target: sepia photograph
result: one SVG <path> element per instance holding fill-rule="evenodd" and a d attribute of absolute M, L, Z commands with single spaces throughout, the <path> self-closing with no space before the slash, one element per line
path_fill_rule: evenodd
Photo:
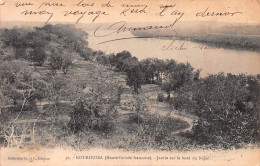
<path fill-rule="evenodd" d="M 259 0 L 245 1 L 220 1 L 192 0 L 182 1 L 164 0 L 138 1 L 103 0 L 27 1 L 1 0 L 0 5 L 0 165 L 169 165 L 260 165 L 260 159 L 260 17 L 260 4 Z"/>

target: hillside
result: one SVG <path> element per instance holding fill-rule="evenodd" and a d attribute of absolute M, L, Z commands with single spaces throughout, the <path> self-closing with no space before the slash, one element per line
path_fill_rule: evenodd
<path fill-rule="evenodd" d="M 126 74 L 115 72 L 109 67 L 93 62 L 86 61 L 79 57 L 73 60 L 74 62 L 70 70 L 66 75 L 62 72 L 58 72 L 57 77 L 69 80 L 67 86 L 63 88 L 63 91 L 57 104 L 57 121 L 53 122 L 53 111 L 48 108 L 56 103 L 45 98 L 44 98 L 36 102 L 37 109 L 19 112 L 13 111 L 11 112 L 3 111 L 1 116 L 8 117 L 5 123 L 17 128 L 22 127 L 25 132 L 16 138 L 12 137 L 8 138 L 4 137 L 8 142 L 8 146 L 15 147 L 25 147 L 42 146 L 46 147 L 67 146 L 73 146 L 76 148 L 83 149 L 92 147 L 115 148 L 121 148 L 130 150 L 138 147 L 132 143 L 144 143 L 137 140 L 139 136 L 134 134 L 141 129 L 135 121 L 136 100 L 130 87 L 126 85 Z M 74 134 L 69 134 L 64 127 L 70 122 L 71 118 L 72 109 L 75 105 L 75 101 L 79 95 L 89 97 L 90 94 L 102 92 L 102 97 L 103 99 L 111 97 L 111 89 L 116 88 L 120 88 L 122 89 L 120 102 L 116 104 L 114 115 L 116 118 L 112 120 L 114 125 L 113 127 L 113 131 L 91 131 L 92 138 L 86 138 L 83 136 L 76 138 Z M 159 90 L 157 85 L 152 88 L 143 86 L 144 91 L 138 96 L 143 102 L 143 109 L 140 113 L 142 120 L 145 120 L 146 116 L 154 116 L 158 118 L 167 117 L 167 113 L 171 111 L 165 104 L 162 104 L 151 98 L 151 96 L 155 96 L 162 90 Z M 177 133 L 191 127 L 184 117 L 171 113 L 169 121 L 173 125 L 170 133 Z M 36 75 L 46 75 L 48 72 L 48 68 L 44 67 L 34 67 L 33 72 Z M 77 92 L 74 91 L 76 82 L 80 82 L 85 84 L 84 88 L 77 87 Z M 137 149 L 149 149 L 153 146 L 151 141 L 151 145 L 142 145 Z M 99 132 L 108 132 L 105 137 L 99 134 Z M 80 148 L 77 142 L 76 139 L 81 139 Z M 2 144 L 6 143 L 2 137 Z M 15 143 L 15 139 L 20 141 L 19 143 Z M 159 112 L 153 112 L 152 110 L 159 110 Z M 91 139 L 91 142 L 88 141 L 84 139 Z M 103 88 L 107 87 L 101 90 L 95 88 Z M 14 122 L 13 120 L 19 115 L 19 116 Z M 148 111 L 149 106 L 152 109 Z M 149 91 L 145 91 L 145 89 L 149 89 Z M 52 126 L 54 122 L 56 126 Z M 109 86 L 110 89 L 105 89 Z"/>
<path fill-rule="evenodd" d="M 88 47 L 88 34 L 84 31 L 76 28 L 71 25 L 46 25 L 42 27 L 24 28 L 0 29 L 1 40 L 0 45 L 1 49 L 0 54 L 0 143 L 2 147 L 21 148 L 35 148 L 40 146 L 48 148 L 63 147 L 68 147 L 78 150 L 93 148 L 120 149 L 134 151 L 156 150 L 165 151 L 198 149 L 202 148 L 221 149 L 241 148 L 258 145 L 260 132 L 259 109 L 260 75 L 255 76 L 242 74 L 237 75 L 221 73 L 200 78 L 200 70 L 196 70 L 188 63 L 178 63 L 174 59 L 162 60 L 155 58 L 150 58 L 140 61 L 127 50 L 114 54 L 107 54 L 99 50 L 94 50 Z"/>

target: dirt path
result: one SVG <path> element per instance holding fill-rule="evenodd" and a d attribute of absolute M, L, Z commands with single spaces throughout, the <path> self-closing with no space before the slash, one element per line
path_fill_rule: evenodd
<path fill-rule="evenodd" d="M 193 126 L 194 122 L 197 118 L 178 113 L 178 111 L 176 110 L 172 110 L 169 105 L 168 103 L 160 102 L 156 100 L 158 93 L 162 93 L 161 88 L 157 85 L 153 85 L 151 84 L 144 88 L 143 89 L 140 94 L 141 99 L 145 105 L 146 105 L 148 110 L 153 114 L 158 114 L 162 116 L 166 116 L 168 115 L 173 118 L 178 119 L 185 121 L 189 124 L 189 127 L 175 131 L 173 134 L 176 133 L 188 131 L 191 131 Z M 119 107 L 118 108 L 120 114 L 124 114 L 133 113 L 133 103 L 135 99 L 134 98 L 133 94 L 131 94 L 131 90 L 129 86 L 127 86 L 125 80 L 123 79 L 120 83 L 125 89 L 122 94 L 121 99 L 121 103 Z"/>
<path fill-rule="evenodd" d="M 186 116 L 178 114 L 178 113 L 175 112 L 177 111 L 172 111 L 174 112 L 171 112 L 170 116 L 174 118 L 180 119 L 184 121 L 188 122 L 189 126 L 188 128 L 173 132 L 175 133 L 184 132 L 193 130 L 192 129 L 193 125 L 195 121 L 195 119 L 190 118 Z"/>
<path fill-rule="evenodd" d="M 154 99 L 154 97 L 155 93 L 152 97 L 151 94 L 143 93 L 141 94 L 145 97 L 145 102 L 147 106 L 151 113 L 156 114 L 162 115 L 163 116 L 167 116 L 167 115 L 173 118 L 179 119 L 185 121 L 189 124 L 189 127 L 184 129 L 176 130 L 178 131 L 173 132 L 173 134 L 176 133 L 188 131 L 191 131 L 194 123 L 196 120 L 196 118 L 194 117 L 189 117 L 186 115 L 181 114 L 176 110 L 172 110 L 169 105 L 168 103 L 160 102 Z"/>

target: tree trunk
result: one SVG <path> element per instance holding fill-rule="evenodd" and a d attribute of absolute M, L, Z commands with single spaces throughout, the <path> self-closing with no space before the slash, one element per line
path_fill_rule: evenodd
<path fill-rule="evenodd" d="M 170 92 L 166 92 L 168 93 L 167 100 L 168 102 L 170 99 Z"/>

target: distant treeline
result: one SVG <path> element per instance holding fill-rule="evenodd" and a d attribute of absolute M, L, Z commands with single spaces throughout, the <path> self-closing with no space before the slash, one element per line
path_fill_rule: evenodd
<path fill-rule="evenodd" d="M 131 32 L 134 36 L 143 37 L 159 38 L 163 38 L 171 40 L 175 39 L 178 40 L 182 40 L 193 41 L 195 42 L 204 44 L 208 46 L 220 48 L 235 49 L 253 51 L 260 51 L 260 36 L 258 35 L 242 35 L 234 33 L 214 33 L 205 31 L 197 33 L 188 31 L 189 32 L 181 31 L 181 29 L 179 33 L 179 31 L 168 31 L 170 32 L 164 31 L 135 31 Z"/>

